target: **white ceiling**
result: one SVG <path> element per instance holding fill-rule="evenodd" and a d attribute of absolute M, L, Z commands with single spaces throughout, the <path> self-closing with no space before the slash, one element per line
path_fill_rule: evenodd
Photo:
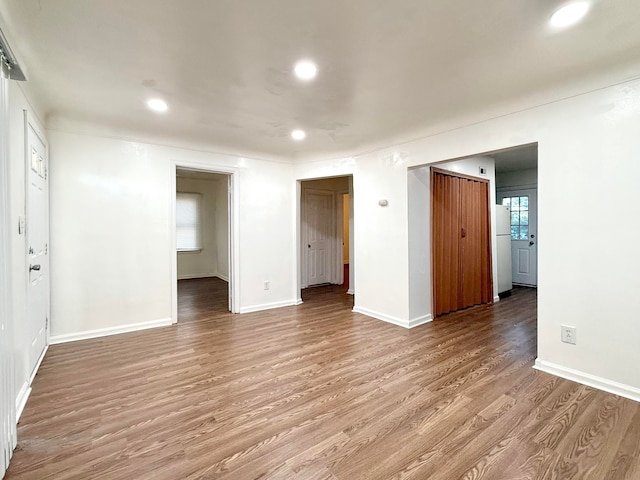
<path fill-rule="evenodd" d="M 560 31 L 550 28 L 547 18 L 564 1 L 554 0 L 123 0 L 0 0 L 0 26 L 5 30 L 29 78 L 29 92 L 46 113 L 48 125 L 98 126 L 128 137 L 154 137 L 167 144 L 182 143 L 207 146 L 216 151 L 292 159 L 348 155 L 418 137 L 430 128 L 483 112 L 503 113 L 640 75 L 640 0 L 593 0 L 592 10 L 579 26 Z M 314 82 L 301 83 L 290 74 L 295 60 L 310 57 L 319 64 L 319 75 Z M 162 116 L 145 109 L 146 98 L 161 96 L 170 104 L 170 111 Z M 304 128 L 309 136 L 302 142 L 293 142 L 288 135 L 293 128 Z"/>

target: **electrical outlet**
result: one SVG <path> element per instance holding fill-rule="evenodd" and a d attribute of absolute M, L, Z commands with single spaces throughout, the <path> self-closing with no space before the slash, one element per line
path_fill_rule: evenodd
<path fill-rule="evenodd" d="M 561 325 L 561 338 L 562 342 L 576 345 L 577 337 L 577 328 L 572 326 L 565 325 Z"/>
<path fill-rule="evenodd" d="M 264 290 L 269 290 L 270 286 L 270 282 L 268 281 L 264 281 Z"/>

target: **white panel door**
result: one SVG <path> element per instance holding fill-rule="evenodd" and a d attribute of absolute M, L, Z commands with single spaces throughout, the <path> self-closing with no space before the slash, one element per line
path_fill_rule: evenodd
<path fill-rule="evenodd" d="M 511 190 L 498 193 L 499 202 L 510 207 L 511 215 L 510 221 L 511 237 L 512 271 L 512 283 L 527 286 L 537 286 L 537 193 L 536 189 L 528 189 L 524 190 Z"/>
<path fill-rule="evenodd" d="M 307 249 L 307 286 L 329 283 L 331 278 L 331 262 L 333 257 L 331 253 L 333 234 L 333 227 L 334 193 L 308 190 L 305 193 L 305 214 Z"/>
<path fill-rule="evenodd" d="M 49 233 L 48 210 L 48 172 L 47 149 L 44 140 L 32 123 L 27 120 L 27 176 L 28 180 L 27 203 L 27 266 L 28 270 L 27 301 L 28 329 L 30 337 L 30 371 L 35 368 L 45 348 L 47 340 L 47 326 L 49 307 L 49 272 L 48 251 Z"/>

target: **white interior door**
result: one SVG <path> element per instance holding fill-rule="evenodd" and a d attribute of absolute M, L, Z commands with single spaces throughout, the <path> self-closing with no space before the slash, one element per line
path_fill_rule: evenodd
<path fill-rule="evenodd" d="M 44 351 L 47 341 L 47 329 L 49 306 L 49 272 L 48 251 L 49 233 L 48 210 L 48 165 L 47 148 L 43 137 L 31 122 L 27 120 L 27 177 L 28 181 L 27 200 L 27 249 L 28 253 L 27 264 L 28 271 L 27 300 L 27 315 L 30 338 L 30 368 L 32 372 Z"/>
<path fill-rule="evenodd" d="M 537 286 L 537 189 L 523 189 L 498 192 L 499 200 L 501 204 L 509 206 L 511 214 L 510 224 L 511 234 L 512 271 L 512 283 L 529 286 Z"/>
<path fill-rule="evenodd" d="M 333 218 L 335 199 L 334 192 L 314 190 L 305 190 L 305 216 L 307 251 L 307 287 L 331 282 L 331 270 L 333 230 L 334 224 Z"/>

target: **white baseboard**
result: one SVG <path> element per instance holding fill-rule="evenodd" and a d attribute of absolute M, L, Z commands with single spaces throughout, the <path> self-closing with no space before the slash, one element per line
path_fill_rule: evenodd
<path fill-rule="evenodd" d="M 500 301 L 500 299 L 499 295 L 495 295 L 497 296 L 494 296 L 493 301 L 495 303 Z"/>
<path fill-rule="evenodd" d="M 28 381 L 30 386 L 33 381 L 42 362 L 45 356 L 47 351 L 48 351 L 49 345 L 46 345 L 37 361 L 35 366 L 31 373 Z"/>
<path fill-rule="evenodd" d="M 408 328 L 413 328 L 426 323 L 433 321 L 433 317 L 432 314 L 426 314 L 408 321 Z"/>
<path fill-rule="evenodd" d="M 295 305 L 301 305 L 303 302 L 302 298 L 298 298 L 295 303 Z"/>
<path fill-rule="evenodd" d="M 26 404 L 32 390 L 31 386 L 34 379 L 37 373 L 49 347 L 50 346 L 46 345 L 36 363 L 34 367 L 27 380 L 23 384 L 16 398 L 16 423 L 18 422 Z"/>
<path fill-rule="evenodd" d="M 166 318 L 157 320 L 106 328 L 61 335 L 57 335 L 50 337 L 50 344 L 58 344 L 81 340 L 96 338 L 111 335 L 136 331 L 159 327 L 172 325 L 173 323 L 172 318 Z"/>
<path fill-rule="evenodd" d="M 355 293 L 355 292 L 351 287 L 345 292 L 350 295 L 354 295 Z"/>
<path fill-rule="evenodd" d="M 179 280 L 195 279 L 210 278 L 218 278 L 226 282 L 229 282 L 229 278 L 226 276 L 221 274 L 215 273 L 206 273 L 202 274 L 195 274 L 181 275 L 176 278 Z"/>
<path fill-rule="evenodd" d="M 640 402 L 640 389 L 586 373 L 549 362 L 537 358 L 533 368 L 554 375 L 579 383 L 610 393 Z"/>
<path fill-rule="evenodd" d="M 249 313 L 283 307 L 289 306 L 293 306 L 298 305 L 300 300 L 292 300 L 262 304 L 244 307 L 239 308 L 239 313 Z"/>
<path fill-rule="evenodd" d="M 408 320 L 403 320 L 397 317 L 378 312 L 363 307 L 355 306 L 352 311 L 356 313 L 360 313 L 376 319 L 380 320 L 399 326 L 406 328 L 410 328 Z"/>
<path fill-rule="evenodd" d="M 209 278 L 215 277 L 219 276 L 215 273 L 203 273 L 201 274 L 189 274 L 181 275 L 177 276 L 177 279 L 180 280 L 192 279 Z"/>
<path fill-rule="evenodd" d="M 32 390 L 29 382 L 25 381 L 17 395 L 16 400 L 16 423 L 18 423 L 22 413 L 26 405 L 28 399 Z"/>
<path fill-rule="evenodd" d="M 409 329 L 416 327 L 425 323 L 431 322 L 433 318 L 432 314 L 427 314 L 413 319 L 405 320 L 386 314 L 378 312 L 363 307 L 355 306 L 352 311 L 356 313 L 361 313 L 368 316 L 399 326 Z"/>

